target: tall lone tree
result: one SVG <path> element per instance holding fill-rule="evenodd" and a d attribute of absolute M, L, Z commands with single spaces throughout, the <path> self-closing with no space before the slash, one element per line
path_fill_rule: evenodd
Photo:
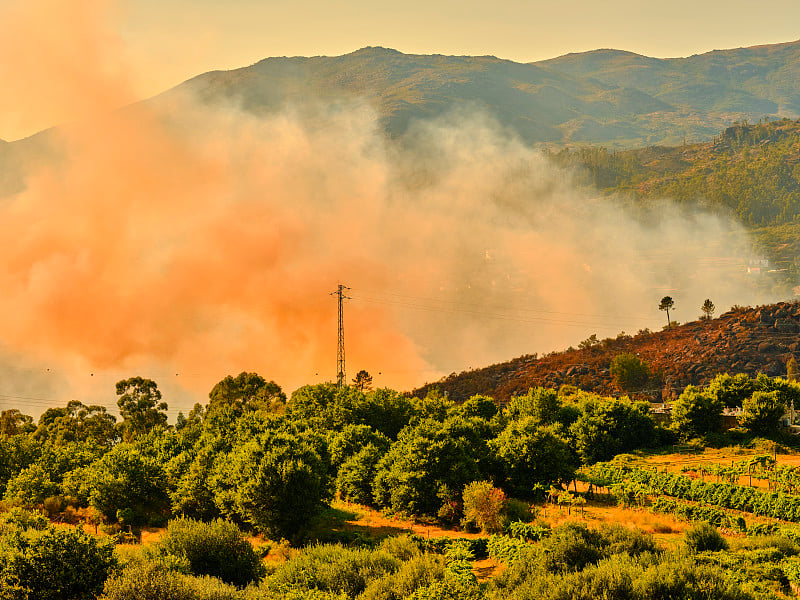
<path fill-rule="evenodd" d="M 701 307 L 701 309 L 704 314 L 704 320 L 711 320 L 715 311 L 715 305 L 710 299 L 706 299 Z"/>
<path fill-rule="evenodd" d="M 667 326 L 670 327 L 671 321 L 669 315 L 669 310 L 674 307 L 674 301 L 671 296 L 666 296 L 661 299 L 659 306 L 659 310 L 666 311 L 667 315 L 668 322 Z"/>
<path fill-rule="evenodd" d="M 373 378 L 367 371 L 362 369 L 356 375 L 353 381 L 353 384 L 359 391 L 364 392 L 371 390 L 372 386 Z"/>

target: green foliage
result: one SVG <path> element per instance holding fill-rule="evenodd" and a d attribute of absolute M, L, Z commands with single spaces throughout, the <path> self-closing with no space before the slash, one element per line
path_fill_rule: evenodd
<path fill-rule="evenodd" d="M 245 594 L 213 577 L 195 577 L 172 570 L 163 563 L 135 561 L 126 566 L 122 573 L 108 580 L 105 587 L 103 600 L 245 600 Z"/>
<path fill-rule="evenodd" d="M 728 546 L 726 541 L 714 526 L 706 522 L 700 522 L 686 531 L 684 535 L 684 542 L 690 549 L 696 552 L 725 550 Z"/>
<path fill-rule="evenodd" d="M 244 412 L 257 410 L 276 411 L 282 410 L 286 403 L 286 396 L 278 385 L 273 381 L 267 381 L 256 373 L 243 372 L 235 377 L 227 376 L 213 387 L 209 395 L 209 403 L 205 413 L 205 418 L 210 420 L 210 426 L 214 427 L 214 422 L 220 418 L 223 411 L 227 411 L 235 417 L 241 416 Z"/>
<path fill-rule="evenodd" d="M 510 399 L 504 412 L 506 417 L 510 420 L 519 420 L 525 418 L 530 418 L 537 424 L 546 425 L 554 422 L 562 405 L 562 401 L 555 390 L 541 387 L 531 388 L 525 396 L 514 396 Z"/>
<path fill-rule="evenodd" d="M 17 409 L 8 409 L 0 412 L 0 435 L 12 436 L 20 434 L 31 433 L 36 429 L 31 416 L 23 414 Z"/>
<path fill-rule="evenodd" d="M 778 391 L 767 392 L 757 391 L 743 402 L 742 408 L 743 412 L 739 419 L 739 424 L 753 433 L 759 435 L 776 434 L 779 422 L 786 411 L 786 405 L 781 401 Z"/>
<path fill-rule="evenodd" d="M 214 492 L 214 502 L 224 516 L 250 524 L 271 537 L 293 539 L 300 535 L 312 517 L 320 513 L 332 495 L 332 483 L 328 467 L 317 451 L 312 435 L 296 435 L 278 432 L 267 432 L 234 448 L 225 460 L 216 462 L 214 475 L 209 482 Z"/>
<path fill-rule="evenodd" d="M 373 503 L 372 483 L 377 473 L 378 463 L 387 451 L 369 443 L 344 462 L 339 469 L 335 483 L 337 491 L 344 500 L 368 505 Z"/>
<path fill-rule="evenodd" d="M 518 421 L 512 421 L 490 444 L 494 457 L 502 467 L 504 476 L 503 486 L 510 494 L 520 497 L 531 497 L 534 484 L 564 483 L 571 480 L 579 463 L 577 456 L 573 453 L 568 444 L 554 429 L 540 426 L 532 417 Z"/>
<path fill-rule="evenodd" d="M 86 473 L 90 504 L 105 516 L 107 521 L 117 522 L 119 511 L 124 511 L 130 518 L 129 524 L 140 525 L 162 518 L 168 509 L 169 505 L 166 479 L 163 468 L 156 460 L 144 455 L 132 445 L 124 443 L 116 446 L 88 468 Z"/>
<path fill-rule="evenodd" d="M 260 587 L 269 593 L 282 595 L 295 590 L 314 589 L 326 592 L 343 593 L 349 598 L 354 598 L 366 590 L 367 586 L 372 582 L 397 571 L 401 561 L 387 553 L 365 549 L 351 549 L 336 545 L 321 545 L 307 548 L 285 563 L 277 567 L 272 574 L 263 580 Z"/>
<path fill-rule="evenodd" d="M 60 490 L 58 484 L 52 480 L 51 474 L 38 462 L 20 471 L 13 479 L 8 482 L 4 497 L 7 501 L 18 502 L 28 506 L 42 503 L 46 498 L 57 495 Z"/>
<path fill-rule="evenodd" d="M 723 404 L 726 408 L 734 408 L 741 407 L 746 399 L 752 395 L 755 390 L 755 382 L 746 374 L 731 375 L 726 373 L 717 376 L 710 382 L 706 388 L 706 392 L 711 395 Z"/>
<path fill-rule="evenodd" d="M 16 529 L 5 530 L 0 538 L 0 597 L 43 600 L 89 600 L 94 598 L 102 591 L 104 583 L 117 566 L 112 544 L 100 541 L 77 528 L 49 526 L 43 529 Z"/>
<path fill-rule="evenodd" d="M 408 598 L 417 590 L 421 588 L 427 588 L 436 582 L 444 578 L 445 566 L 443 557 L 432 554 L 421 554 L 417 553 L 405 559 L 404 563 L 394 572 L 373 580 L 369 583 L 360 599 L 365 600 L 404 600 Z"/>
<path fill-rule="evenodd" d="M 157 552 L 175 557 L 188 563 L 192 574 L 217 577 L 226 583 L 241 587 L 258 580 L 265 574 L 258 555 L 235 524 L 218 519 L 207 523 L 184 518 L 170 521 L 165 534 L 157 544 Z"/>
<path fill-rule="evenodd" d="M 613 399 L 590 395 L 585 395 L 580 401 L 581 415 L 569 426 L 568 435 L 574 448 L 579 454 L 583 462 L 587 464 L 608 459 L 618 454 L 640 448 L 655 446 L 658 442 L 655 425 L 650 415 L 650 408 L 648 402 L 635 402 L 625 398 Z"/>
<path fill-rule="evenodd" d="M 117 401 L 123 420 L 118 426 L 124 441 L 131 441 L 136 437 L 146 433 L 155 427 L 166 425 L 167 421 L 166 411 L 168 407 L 166 403 L 161 401 L 162 397 L 157 385 L 154 381 L 140 377 L 134 377 L 116 382 L 116 392 L 119 397 Z"/>
<path fill-rule="evenodd" d="M 499 412 L 498 404 L 490 397 L 483 395 L 474 395 L 468 399 L 458 407 L 458 412 L 466 418 L 476 417 L 490 422 Z"/>
<path fill-rule="evenodd" d="M 339 429 L 348 424 L 358 424 L 367 425 L 391 439 L 395 439 L 401 429 L 407 425 L 415 412 L 411 401 L 394 390 L 380 389 L 364 393 L 356 388 L 348 386 L 340 387 L 331 383 L 301 387 L 293 393 L 288 405 L 289 414 L 293 420 L 307 421 L 322 429 Z"/>
<path fill-rule="evenodd" d="M 517 561 L 524 552 L 531 551 L 532 547 L 527 541 L 514 537 L 503 535 L 494 535 L 489 538 L 487 546 L 489 556 L 496 561 L 510 565 Z"/>
<path fill-rule="evenodd" d="M 500 489 L 494 487 L 490 481 L 477 481 L 466 485 L 463 492 L 463 502 L 464 522 L 468 524 L 475 524 L 483 533 L 497 533 L 503 530 L 505 523 L 504 513 L 507 499 L 505 493 Z"/>
<path fill-rule="evenodd" d="M 672 409 L 672 427 L 684 437 L 689 438 L 703 435 L 721 430 L 721 417 L 723 405 L 718 398 L 693 386 L 688 386 L 673 404 Z"/>
<path fill-rule="evenodd" d="M 630 353 L 625 353 L 615 356 L 610 365 L 609 371 L 614 379 L 616 385 L 623 391 L 635 391 L 644 388 L 648 383 L 650 376 L 650 369 L 648 364 L 635 355 Z"/>
<path fill-rule="evenodd" d="M 388 438 L 368 425 L 360 424 L 346 424 L 338 431 L 330 432 L 328 439 L 328 451 L 332 465 L 337 468 L 353 456 L 370 444 L 384 454 L 392 443 Z"/>
<path fill-rule="evenodd" d="M 441 504 L 438 491 L 444 486 L 452 490 L 462 489 L 469 482 L 485 478 L 490 470 L 488 449 L 485 438 L 489 436 L 491 430 L 486 422 L 477 418 L 467 419 L 456 416 L 442 422 L 429 418 L 403 430 L 388 452 L 379 462 L 373 488 L 373 496 L 378 506 L 390 508 L 394 511 L 433 516 L 437 515 Z"/>
<path fill-rule="evenodd" d="M 65 408 L 49 408 L 41 416 L 34 435 L 38 440 L 51 442 L 56 445 L 62 445 L 72 442 L 82 441 L 87 442 L 91 441 L 107 449 L 119 439 L 116 427 L 116 418 L 108 413 L 105 407 L 96 405 L 86 406 L 76 399 L 68 402 Z"/>

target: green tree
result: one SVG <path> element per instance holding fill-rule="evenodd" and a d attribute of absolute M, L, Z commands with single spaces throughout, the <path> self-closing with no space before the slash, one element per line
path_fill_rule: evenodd
<path fill-rule="evenodd" d="M 535 484 L 563 483 L 572 480 L 579 461 L 576 453 L 571 450 L 567 442 L 550 427 L 542 427 L 533 417 L 512 422 L 494 439 L 490 441 L 490 447 L 503 475 L 503 487 L 514 497 L 530 497 Z"/>
<path fill-rule="evenodd" d="M 742 406 L 743 412 L 739 420 L 739 424 L 755 434 L 762 435 L 776 434 L 781 417 L 786 413 L 786 406 L 779 396 L 779 392 L 775 391 L 770 392 L 756 391 L 751 397 L 746 399 Z"/>
<path fill-rule="evenodd" d="M 105 581 L 117 567 L 113 544 L 107 541 L 101 541 L 87 534 L 80 528 L 47 526 L 44 530 L 28 529 L 13 529 L 4 533 L 0 541 L 0 551 L 2 555 L 0 562 L 0 596 L 4 599 L 71 600 L 92 600 L 102 592 Z"/>
<path fill-rule="evenodd" d="M 336 478 L 336 489 L 342 499 L 351 502 L 369 505 L 373 504 L 372 485 L 376 475 L 379 461 L 385 455 L 386 451 L 377 447 L 373 444 L 369 443 L 345 460 L 339 469 Z"/>
<path fill-rule="evenodd" d="M 35 428 L 32 417 L 21 413 L 18 409 L 3 410 L 0 414 L 0 434 L 8 436 L 33 432 Z"/>
<path fill-rule="evenodd" d="M 613 377 L 619 389 L 625 391 L 634 391 L 642 389 L 647 385 L 650 377 L 650 369 L 648 364 L 632 353 L 623 353 L 615 357 L 611 360 L 609 371 Z"/>
<path fill-rule="evenodd" d="M 467 419 L 455 416 L 441 422 L 432 418 L 427 418 L 401 431 L 397 440 L 379 463 L 373 487 L 375 501 L 380 506 L 417 515 L 437 516 L 442 502 L 438 492 L 445 486 L 451 490 L 461 490 L 466 483 L 486 478 L 492 469 L 486 439 L 491 436 L 491 428 L 485 420 L 475 418 Z"/>
<path fill-rule="evenodd" d="M 531 388 L 525 396 L 514 396 L 510 399 L 504 412 L 506 417 L 511 420 L 527 418 L 532 418 L 535 423 L 545 425 L 553 423 L 562 407 L 562 402 L 555 390 L 541 387 Z"/>
<path fill-rule="evenodd" d="M 721 430 L 722 423 L 721 419 L 723 404 L 717 397 L 694 386 L 688 386 L 673 404 L 672 409 L 672 427 L 685 438 L 697 435 L 701 436 Z"/>
<path fill-rule="evenodd" d="M 163 468 L 156 460 L 144 455 L 131 444 L 123 443 L 116 446 L 87 469 L 88 486 L 90 490 L 89 501 L 108 521 L 116 522 L 119 514 L 125 513 L 130 524 L 135 525 L 142 525 L 165 516 L 169 503 L 166 477 Z"/>
<path fill-rule="evenodd" d="M 268 381 L 256 373 L 243 372 L 235 377 L 227 376 L 213 387 L 209 395 L 209 402 L 206 412 L 206 418 L 214 420 L 223 407 L 231 410 L 233 415 L 237 417 L 247 411 L 262 410 L 277 412 L 282 411 L 286 403 L 286 396 L 278 384 L 273 381 Z"/>
<path fill-rule="evenodd" d="M 702 305 L 701 309 L 704 315 L 702 318 L 708 320 L 712 319 L 715 311 L 715 305 L 710 299 L 706 299 Z"/>
<path fill-rule="evenodd" d="M 626 398 L 605 398 L 594 395 L 587 395 L 580 400 L 581 413 L 575 421 L 569 426 L 568 435 L 571 445 L 580 456 L 582 461 L 587 464 L 609 459 L 617 454 L 645 447 L 650 447 L 658 443 L 654 422 L 650 414 L 649 403 L 641 401 L 632 401 Z"/>
<path fill-rule="evenodd" d="M 373 378 L 367 371 L 362 369 L 356 375 L 353 381 L 353 386 L 357 389 L 363 393 L 365 393 L 370 390 L 371 390 L 372 386 Z"/>
<path fill-rule="evenodd" d="M 209 484 L 214 493 L 214 501 L 223 515 L 251 525 L 275 539 L 296 539 L 306 528 L 313 517 L 320 513 L 332 496 L 332 480 L 328 466 L 321 457 L 311 436 L 269 431 L 248 440 L 235 447 L 225 459 L 217 461 Z"/>
<path fill-rule="evenodd" d="M 116 418 L 107 412 L 105 406 L 93 405 L 87 406 L 77 400 L 72 400 L 63 408 L 52 408 L 45 411 L 41 416 L 34 435 L 39 440 L 52 442 L 58 446 L 77 441 L 93 441 L 106 448 L 110 448 L 117 440 Z"/>
<path fill-rule="evenodd" d="M 706 393 L 711 395 L 721 402 L 723 406 L 731 409 L 741 407 L 746 398 L 750 397 L 756 388 L 755 383 L 752 378 L 745 374 L 732 375 L 725 373 L 717 376 L 710 382 L 706 389 Z"/>
<path fill-rule="evenodd" d="M 666 296 L 661 299 L 659 306 L 659 310 L 666 311 L 668 321 L 667 326 L 669 327 L 671 323 L 669 315 L 669 310 L 674 308 L 674 301 L 671 296 Z"/>
<path fill-rule="evenodd" d="M 118 425 L 124 441 L 130 441 L 139 435 L 145 434 L 154 427 L 166 425 L 167 421 L 166 411 L 169 405 L 162 401 L 162 395 L 154 381 L 140 377 L 134 377 L 116 382 L 117 402 L 123 421 Z"/>

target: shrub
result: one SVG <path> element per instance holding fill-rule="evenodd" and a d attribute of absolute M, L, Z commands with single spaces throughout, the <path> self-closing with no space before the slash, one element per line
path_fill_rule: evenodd
<path fill-rule="evenodd" d="M 398 535 L 385 538 L 380 544 L 379 549 L 402 561 L 407 561 L 421 554 L 421 550 L 418 542 L 414 540 L 408 535 Z"/>
<path fill-rule="evenodd" d="M 424 588 L 443 578 L 445 569 L 444 562 L 441 557 L 429 554 L 420 554 L 403 563 L 397 571 L 371 582 L 361 596 L 361 600 L 403 600 L 420 588 Z"/>
<path fill-rule="evenodd" d="M 291 591 L 315 588 L 324 591 L 339 593 L 344 592 L 348 597 L 353 598 L 362 593 L 371 582 L 397 570 L 400 564 L 399 560 L 387 553 L 365 549 L 350 549 L 337 545 L 321 545 L 309 548 L 298 554 L 291 560 L 281 565 L 269 576 L 263 580 L 261 587 L 269 593 L 283 595 Z"/>
<path fill-rule="evenodd" d="M 214 576 L 227 583 L 242 587 L 261 578 L 264 572 L 259 556 L 235 524 L 220 519 L 207 523 L 185 518 L 169 521 L 165 537 L 158 543 L 158 552 L 184 559 L 188 562 L 192 574 Z"/>
<path fill-rule="evenodd" d="M 49 526 L 42 530 L 13 528 L 5 533 L 0 543 L 0 590 L 13 590 L 19 598 L 42 600 L 87 600 L 95 597 L 102 591 L 104 583 L 117 566 L 112 543 L 100 541 L 77 528 Z"/>
<path fill-rule="evenodd" d="M 609 369 L 610 373 L 614 378 L 616 384 L 622 391 L 633 391 L 641 389 L 647 384 L 650 377 L 650 370 L 647 363 L 631 353 L 623 353 L 615 357 L 611 362 Z"/>
<path fill-rule="evenodd" d="M 495 488 L 490 481 L 478 481 L 465 485 L 463 495 L 464 524 L 474 523 L 485 533 L 497 533 L 503 530 L 505 520 L 504 515 L 506 500 L 505 494 L 501 489 Z"/>
<path fill-rule="evenodd" d="M 566 572 L 582 570 L 586 566 L 597 562 L 603 556 L 600 548 L 604 540 L 599 532 L 577 523 L 568 523 L 552 530 L 551 536 L 542 542 L 543 552 L 543 566 L 549 572 Z"/>
<path fill-rule="evenodd" d="M 245 594 L 213 577 L 195 577 L 177 572 L 158 562 L 133 562 L 119 576 L 109 579 L 105 586 L 104 600 L 242 600 Z"/>
<path fill-rule="evenodd" d="M 727 549 L 728 545 L 726 541 L 714 526 L 706 522 L 701 522 L 686 531 L 684 538 L 686 545 L 691 549 L 697 552 L 708 551 L 715 551 Z"/>

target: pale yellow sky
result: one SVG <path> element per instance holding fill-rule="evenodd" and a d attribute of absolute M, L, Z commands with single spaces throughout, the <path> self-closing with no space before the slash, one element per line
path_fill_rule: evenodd
<path fill-rule="evenodd" d="M 491 55 L 522 62 L 541 60 L 567 53 L 610 47 L 658 57 L 686 56 L 716 49 L 791 41 L 800 38 L 800 0 L 676 0 L 657 2 L 638 0 L 487 1 L 467 0 L 409 0 L 403 3 L 360 0 L 325 1 L 313 0 L 113 0 L 0 0 L 0 35 L 15 42 L 0 42 L 5 60 L 0 65 L 0 88 L 25 91 L 0 100 L 0 137 L 9 141 L 63 121 L 85 117 L 70 108 L 63 90 L 38 99 L 29 90 L 47 89 L 46 83 L 58 78 L 61 89 L 72 74 L 99 68 L 91 77 L 105 77 L 102 96 L 91 101 L 91 110 L 148 97 L 205 71 L 246 66 L 268 56 L 340 55 L 368 45 L 386 46 L 408 53 Z M 93 36 L 91 44 L 81 44 L 81 35 Z M 74 80 L 85 86 L 86 72 Z M 124 81 L 120 93 L 110 93 Z"/>

